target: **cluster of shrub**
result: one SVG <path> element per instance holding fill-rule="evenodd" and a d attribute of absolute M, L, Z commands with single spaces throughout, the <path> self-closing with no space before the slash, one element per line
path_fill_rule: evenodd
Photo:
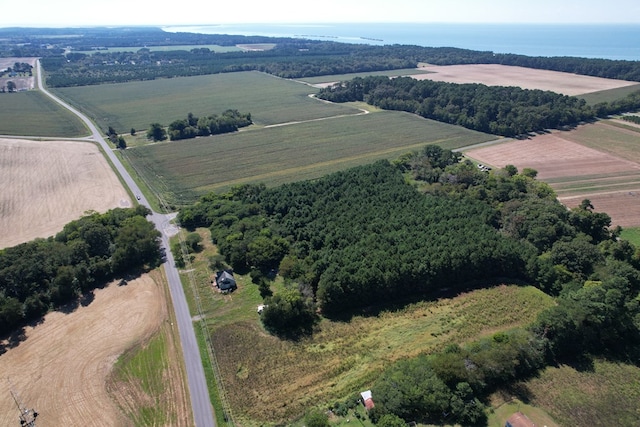
<path fill-rule="evenodd" d="M 499 280 L 533 284 L 556 298 L 557 304 L 541 313 L 531 325 L 462 346 L 451 346 L 442 352 L 400 362 L 386 370 L 373 386 L 377 406 L 370 416 L 378 422 L 401 419 L 429 423 L 456 422 L 468 425 L 483 422 L 488 396 L 496 388 L 527 377 L 547 365 L 597 355 L 635 362 L 640 359 L 640 253 L 631 243 L 618 239 L 619 228 L 610 229 L 610 216 L 595 211 L 588 200 L 570 211 L 560 204 L 549 186 L 535 180 L 536 171 L 528 169 L 519 172 L 513 165 L 487 174 L 455 153 L 432 146 L 404 156 L 392 163 L 384 161 L 327 176 L 315 181 L 299 182 L 267 190 L 264 186 L 241 186 L 224 195 L 207 195 L 194 205 L 181 210 L 179 220 L 186 227 L 209 226 L 214 241 L 233 269 L 259 271 L 265 276 L 276 268 L 287 284 L 287 291 L 265 296 L 264 325 L 270 331 L 285 338 L 314 333 L 318 309 L 324 316 L 341 316 L 371 307 L 432 297 L 446 287 L 451 292 L 466 290 Z M 407 183 L 406 179 L 423 179 L 426 195 Z"/>
<path fill-rule="evenodd" d="M 237 110 L 233 109 L 228 109 L 219 116 L 214 114 L 206 117 L 199 118 L 188 112 L 187 118 L 176 120 L 170 123 L 167 131 L 160 123 L 152 123 L 147 132 L 147 138 L 156 141 L 162 141 L 167 139 L 167 134 L 171 141 L 195 138 L 198 136 L 207 136 L 235 132 L 240 128 L 248 126 L 252 124 L 251 113 L 241 113 Z"/>
<path fill-rule="evenodd" d="M 623 120 L 638 124 L 640 124 L 640 116 L 632 115 L 626 115 L 622 116 L 622 118 Z"/>
<path fill-rule="evenodd" d="M 0 335 L 11 333 L 28 322 L 39 318 L 50 310 L 54 310 L 74 301 L 84 294 L 116 278 L 137 274 L 142 270 L 160 265 L 163 259 L 159 243 L 160 234 L 145 217 L 151 212 L 143 206 L 127 209 L 115 209 L 102 214 L 95 213 L 68 224 L 54 237 L 36 240 L 0 250 Z"/>
<path fill-rule="evenodd" d="M 123 136 L 119 135 L 112 126 L 109 126 L 107 131 L 106 134 L 108 139 L 118 148 L 122 149 L 126 149 L 127 147 L 126 141 Z M 132 130 L 132 135 L 136 132 Z"/>
<path fill-rule="evenodd" d="M 548 91 L 522 89 L 518 87 L 488 86 L 481 84 L 457 84 L 414 79 L 409 77 L 390 78 L 382 76 L 361 77 L 322 89 L 317 97 L 334 102 L 363 101 L 384 109 L 406 111 L 428 118 L 465 127 L 479 131 L 511 137 L 552 128 L 560 128 L 623 111 L 632 111 L 640 108 L 640 90 L 619 101 L 588 106 L 584 100 Z"/>

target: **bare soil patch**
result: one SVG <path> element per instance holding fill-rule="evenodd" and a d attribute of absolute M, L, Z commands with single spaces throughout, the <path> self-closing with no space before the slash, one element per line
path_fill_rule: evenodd
<path fill-rule="evenodd" d="M 584 129 L 567 132 L 555 132 L 525 140 L 518 140 L 468 151 L 466 155 L 480 162 L 500 168 L 513 163 L 520 171 L 524 168 L 532 168 L 538 171 L 538 179 L 549 183 L 558 195 L 558 199 L 568 207 L 578 206 L 583 199 L 590 199 L 596 210 L 608 213 L 612 218 L 612 224 L 627 227 L 640 226 L 640 164 L 606 152 L 587 147 L 578 143 Z"/>
<path fill-rule="evenodd" d="M 26 340 L 0 356 L 0 371 L 4 377 L 8 377 L 23 403 L 39 412 L 38 424 L 54 426 L 70 426 L 89 425 L 122 426 L 132 424 L 120 412 L 108 393 L 105 382 L 118 356 L 137 343 L 143 341 L 159 328 L 168 315 L 164 291 L 149 275 L 145 275 L 122 286 L 113 283 L 104 289 L 96 289 L 94 301 L 85 306 L 81 306 L 71 313 L 55 312 L 48 314 L 40 325 L 26 328 Z M 18 425 L 18 412 L 10 394 L 8 382 L 3 377 L 0 398 L 0 425 Z"/>
<path fill-rule="evenodd" d="M 572 96 L 633 85 L 638 83 L 627 81 L 594 77 L 561 72 L 495 64 L 471 64 L 467 65 L 461 65 L 439 66 L 427 65 L 421 68 L 425 70 L 425 74 L 413 75 L 411 77 L 422 80 L 429 80 L 456 83 L 480 83 L 490 86 L 516 86 L 526 89 L 533 89 L 548 90 L 563 94 Z"/>
<path fill-rule="evenodd" d="M 12 139 L 0 139 L 0 181 L 3 185 L 0 194 L 0 248 L 12 246 L 40 237 L 45 238 L 53 235 L 62 229 L 65 224 L 79 218 L 88 211 L 104 212 L 112 208 L 132 206 L 129 195 L 119 181 L 97 146 L 92 143 L 73 141 L 32 141 Z"/>

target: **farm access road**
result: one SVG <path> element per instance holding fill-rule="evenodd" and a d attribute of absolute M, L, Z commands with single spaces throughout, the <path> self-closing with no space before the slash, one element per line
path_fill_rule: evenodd
<path fill-rule="evenodd" d="M 192 320 L 179 276 L 170 247 L 168 230 L 171 216 L 151 211 L 149 218 L 161 233 L 161 244 L 166 257 L 163 265 L 169 287 L 174 308 L 183 352 L 191 402 L 195 425 L 199 427 L 215 427 L 216 425 L 207 387 L 203 366 L 193 327 Z M 82 113 L 46 90 L 43 83 L 40 61 L 36 61 L 37 85 L 40 91 L 81 119 L 91 132 L 91 139 L 99 144 L 128 188 L 139 198 L 138 202 L 151 209 L 149 204 L 137 185 L 91 120 Z"/>

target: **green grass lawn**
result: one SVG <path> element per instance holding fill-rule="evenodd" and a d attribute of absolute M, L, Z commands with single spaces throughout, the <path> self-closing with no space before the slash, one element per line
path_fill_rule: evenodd
<path fill-rule="evenodd" d="M 436 144 L 451 149 L 495 139 L 495 136 L 421 118 L 407 113 L 387 111 L 381 111 L 364 115 L 355 115 L 269 128 L 255 128 L 231 134 L 174 142 L 166 142 L 127 149 L 123 154 L 143 178 L 144 182 L 170 203 L 184 204 L 192 201 L 198 196 L 212 191 L 221 192 L 239 184 L 263 182 L 270 186 L 293 181 L 316 178 L 329 173 L 381 159 L 393 159 L 406 152 L 418 150 L 428 144 Z"/>
<path fill-rule="evenodd" d="M 638 247 L 640 247 L 640 228 L 623 228 L 622 232 L 620 237 L 626 240 L 627 240 L 633 244 Z"/>
<path fill-rule="evenodd" d="M 35 90 L 15 93 L 0 93 L 0 134 L 10 135 L 64 137 L 80 137 L 89 135 L 89 131 L 77 117 L 40 92 Z"/>
<path fill-rule="evenodd" d="M 222 113 L 226 109 L 236 109 L 243 113 L 251 113 L 254 123 L 261 126 L 296 121 L 300 121 L 345 114 L 356 114 L 358 110 L 346 105 L 324 103 L 308 96 L 318 90 L 307 85 L 257 72 L 240 72 L 170 79 L 54 89 L 55 93 L 85 112 L 105 131 L 111 125 L 118 133 L 128 133 L 132 127 L 137 130 L 147 129 L 151 123 L 157 122 L 166 125 L 175 120 L 185 118 L 189 112 L 199 117 Z"/>

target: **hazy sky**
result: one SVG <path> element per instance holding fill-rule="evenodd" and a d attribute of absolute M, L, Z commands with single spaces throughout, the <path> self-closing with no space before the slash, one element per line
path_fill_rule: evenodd
<path fill-rule="evenodd" d="M 255 23 L 388 22 L 441 22 L 520 23 L 524 22 L 543 23 L 640 23 L 640 0 L 618 0 L 610 2 L 599 0 L 323 0 L 313 1 L 291 0 L 198 0 L 176 1 L 147 0 L 30 0 L 24 4 L 4 5 L 0 18 L 0 27 L 17 26 L 156 25 Z"/>

